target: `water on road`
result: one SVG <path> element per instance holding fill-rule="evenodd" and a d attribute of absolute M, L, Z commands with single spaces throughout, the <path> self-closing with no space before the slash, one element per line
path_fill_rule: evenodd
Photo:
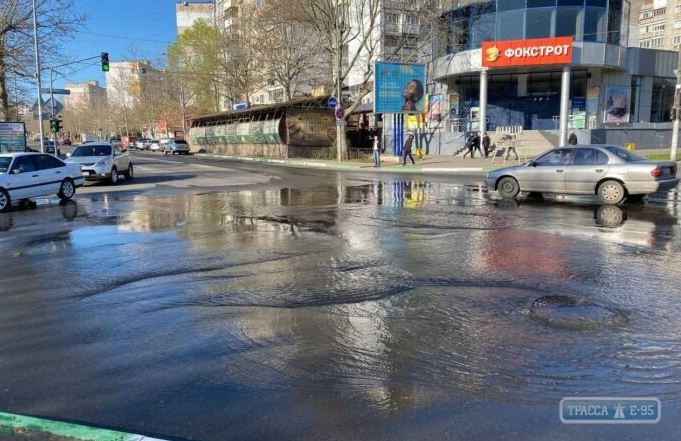
<path fill-rule="evenodd" d="M 548 439 L 637 439 L 654 434 L 661 440 L 681 437 L 681 245 L 677 201 L 653 200 L 644 205 L 605 207 L 562 201 L 499 201 L 479 187 L 415 180 L 335 177 L 320 185 L 198 194 L 99 194 L 77 200 L 77 214 L 55 206 L 11 213 L 2 219 L 0 281 L 0 410 L 74 420 L 187 439 Z M 558 401 L 567 396 L 657 397 L 663 402 L 662 420 L 654 426 L 626 425 L 566 426 L 558 418 Z"/>

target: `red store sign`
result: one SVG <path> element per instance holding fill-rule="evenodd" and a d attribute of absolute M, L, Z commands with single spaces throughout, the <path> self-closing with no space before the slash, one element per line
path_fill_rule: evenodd
<path fill-rule="evenodd" d="M 515 40 L 484 42 L 482 46 L 482 67 L 490 67 L 530 66 L 543 65 L 568 64 L 572 63 L 573 49 L 573 41 L 572 36 L 564 37 L 547 38 L 523 40 Z"/>

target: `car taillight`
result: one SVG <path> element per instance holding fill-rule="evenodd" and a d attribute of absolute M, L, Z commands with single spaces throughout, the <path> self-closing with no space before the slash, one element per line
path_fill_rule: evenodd
<path fill-rule="evenodd" d="M 651 171 L 651 175 L 656 178 L 658 178 L 663 176 L 663 172 L 662 168 L 658 167 L 657 167 Z"/>
<path fill-rule="evenodd" d="M 670 169 L 671 174 L 675 176 L 677 172 L 677 166 L 672 166 Z"/>

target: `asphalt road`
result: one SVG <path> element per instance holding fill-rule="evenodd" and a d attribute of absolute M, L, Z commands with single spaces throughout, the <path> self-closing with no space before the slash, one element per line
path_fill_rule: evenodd
<path fill-rule="evenodd" d="M 481 187 L 481 177 L 378 174 L 368 171 L 345 173 L 134 152 L 136 179 L 114 186 L 89 182 L 71 203 L 59 204 L 56 198 L 38 198 L 36 206 L 18 208 L 0 219 L 0 411 L 71 421 L 176 439 L 218 440 L 237 439 L 408 439 L 523 440 L 676 439 L 680 437 L 681 343 L 678 339 L 681 249 L 678 200 L 654 199 L 641 206 L 602 207 L 581 199 L 501 201 Z M 559 418 L 560 399 L 575 396 L 658 397 L 662 404 L 662 418 L 658 424 L 564 425 Z"/>

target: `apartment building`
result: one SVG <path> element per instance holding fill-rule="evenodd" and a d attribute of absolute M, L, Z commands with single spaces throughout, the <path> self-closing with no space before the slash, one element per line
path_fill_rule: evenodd
<path fill-rule="evenodd" d="M 91 80 L 84 83 L 70 83 L 65 85 L 64 88 L 70 91 L 70 95 L 64 95 L 64 107 L 66 111 L 76 112 L 90 109 L 106 101 L 107 95 L 106 88 L 100 87 L 98 81 Z"/>
<path fill-rule="evenodd" d="M 176 3 L 176 15 L 177 35 L 181 35 L 185 30 L 193 26 L 198 21 L 204 21 L 209 24 L 215 24 L 217 20 L 216 3 L 212 1 L 202 2 L 195 2 L 181 1 Z"/>
<path fill-rule="evenodd" d="M 639 28 L 638 43 L 638 47 L 665 50 L 678 50 L 681 46 L 681 0 L 640 0 L 640 10 L 637 16 L 637 24 Z"/>
<path fill-rule="evenodd" d="M 108 103 L 112 106 L 126 108 L 130 109 L 143 102 L 152 99 L 157 96 L 162 87 L 163 76 L 162 72 L 153 67 L 149 61 L 145 60 L 135 60 L 131 61 L 110 62 L 110 71 L 105 73 Z"/>

